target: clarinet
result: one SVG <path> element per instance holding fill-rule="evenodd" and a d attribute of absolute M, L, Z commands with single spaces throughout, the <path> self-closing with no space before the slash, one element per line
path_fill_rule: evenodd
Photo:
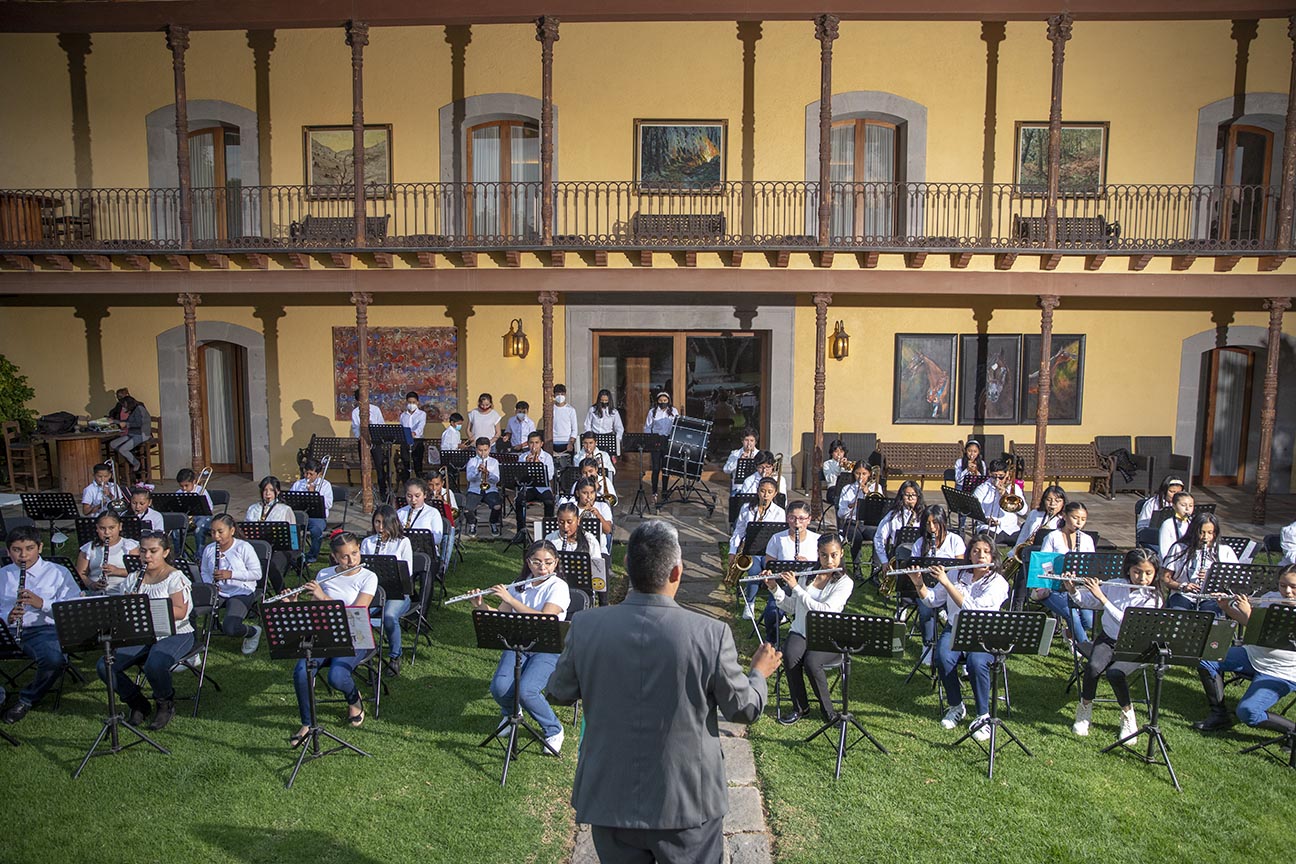
<path fill-rule="evenodd" d="M 17 592 L 15 596 L 15 606 L 22 608 L 22 613 L 19 617 L 14 628 L 14 639 L 16 643 L 21 641 L 23 626 L 23 615 L 25 615 L 25 605 L 21 601 L 21 595 L 25 589 L 25 585 L 27 570 L 25 565 L 20 564 L 18 577 Z"/>

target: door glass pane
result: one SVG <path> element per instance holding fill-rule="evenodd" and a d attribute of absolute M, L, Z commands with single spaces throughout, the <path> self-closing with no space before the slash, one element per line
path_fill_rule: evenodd
<path fill-rule="evenodd" d="M 237 462 L 236 422 L 232 400 L 235 396 L 234 365 L 233 350 L 230 345 L 203 345 L 206 381 L 209 453 L 212 463 L 225 465 Z"/>
<path fill-rule="evenodd" d="M 895 150 L 895 129 L 890 126 L 870 123 L 865 125 L 864 158 L 864 180 L 871 184 L 865 205 L 864 222 L 866 236 L 889 236 L 893 233 L 894 221 L 894 187 L 896 159 Z"/>
<path fill-rule="evenodd" d="M 831 145 L 830 178 L 833 183 L 852 183 L 855 179 L 855 122 L 833 126 L 831 133 Z M 854 237 L 854 195 L 839 187 L 832 200 L 831 235 L 835 237 Z"/>
<path fill-rule="evenodd" d="M 539 188 L 535 185 L 540 181 L 539 132 L 537 128 L 530 126 L 514 125 L 509 127 L 511 131 L 511 152 L 510 179 L 513 184 L 510 188 L 510 212 L 512 233 L 516 236 L 533 236 L 538 233 Z"/>
<path fill-rule="evenodd" d="M 1243 443 L 1241 437 L 1243 419 L 1249 412 L 1249 405 L 1245 405 L 1246 395 L 1248 356 L 1244 352 L 1226 350 L 1218 352 L 1218 370 L 1213 409 L 1213 439 L 1211 457 L 1210 474 L 1219 477 L 1235 477 L 1239 471 Z"/>
<path fill-rule="evenodd" d="M 472 205 L 474 234 L 478 236 L 491 236 L 500 234 L 500 203 L 498 193 L 501 176 L 501 153 L 500 126 L 494 125 L 471 129 L 471 150 L 472 174 L 469 180 L 474 184 L 470 194 Z"/>
<path fill-rule="evenodd" d="M 223 129 L 224 145 L 224 171 L 225 175 L 224 198 L 226 237 L 240 237 L 250 233 L 243 228 L 243 212 L 244 204 L 241 192 L 241 143 L 239 131 L 236 127 L 227 127 Z"/>
<path fill-rule="evenodd" d="M 217 175 L 215 140 L 215 133 L 210 131 L 192 135 L 188 140 L 189 148 L 190 181 L 193 191 L 192 228 L 194 239 L 212 239 L 220 236 L 217 231 L 216 181 Z"/>
<path fill-rule="evenodd" d="M 710 459 L 722 461 L 729 451 L 740 445 L 743 431 L 750 426 L 760 434 L 764 408 L 761 402 L 761 384 L 764 362 L 761 337 L 754 335 L 729 335 L 725 336 L 689 336 L 686 340 L 686 360 L 688 368 L 685 415 L 711 420 L 713 424 Z"/>
<path fill-rule="evenodd" d="M 613 395 L 613 402 L 620 412 L 626 431 L 641 432 L 653 397 L 662 390 L 673 392 L 673 359 L 674 339 L 673 335 L 653 336 L 629 336 L 601 334 L 598 338 L 598 389 L 608 389 Z"/>

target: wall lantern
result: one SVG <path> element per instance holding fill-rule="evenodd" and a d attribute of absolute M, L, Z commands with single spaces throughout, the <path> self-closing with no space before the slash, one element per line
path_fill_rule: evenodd
<path fill-rule="evenodd" d="M 844 329 L 843 321 L 838 320 L 835 325 L 835 330 L 831 338 L 830 347 L 831 356 L 836 360 L 841 360 L 847 357 L 849 353 L 849 336 Z"/>
<path fill-rule="evenodd" d="M 521 319 L 516 318 L 511 321 L 509 332 L 503 336 L 503 356 L 507 358 L 513 357 L 524 358 L 529 354 L 529 341 L 523 330 Z"/>

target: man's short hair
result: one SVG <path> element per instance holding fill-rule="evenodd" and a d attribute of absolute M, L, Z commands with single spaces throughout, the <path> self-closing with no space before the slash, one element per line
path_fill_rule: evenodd
<path fill-rule="evenodd" d="M 641 523 L 632 533 L 627 543 L 626 560 L 627 575 L 634 590 L 643 593 L 658 593 L 666 586 L 671 569 L 682 561 L 678 535 L 674 526 L 663 520 L 654 519 Z"/>

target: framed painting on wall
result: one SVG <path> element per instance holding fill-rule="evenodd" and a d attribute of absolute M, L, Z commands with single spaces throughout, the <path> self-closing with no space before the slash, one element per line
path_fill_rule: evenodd
<path fill-rule="evenodd" d="M 352 185 L 354 180 L 353 131 L 351 126 L 317 126 L 303 126 L 303 167 L 309 195 L 317 198 L 350 197 L 350 193 L 338 188 Z M 389 123 L 364 126 L 364 165 L 366 186 L 390 184 L 392 175 L 392 128 Z"/>
<path fill-rule="evenodd" d="M 370 402 L 380 408 L 387 422 L 396 423 L 405 403 L 405 393 L 413 391 L 418 393 L 429 422 L 444 422 L 458 407 L 458 362 L 456 329 L 452 327 L 368 327 L 368 349 L 370 376 Z M 354 392 L 358 387 L 358 340 L 355 326 L 333 327 L 334 388 L 334 420 L 349 420 L 355 404 Z"/>
<path fill-rule="evenodd" d="M 1093 196 L 1101 194 L 1106 178 L 1109 123 L 1105 122 L 1066 122 L 1062 123 L 1059 191 L 1062 196 Z M 1027 196 L 1045 196 L 1048 190 L 1048 123 L 1018 121 L 1016 125 L 1014 173 L 1014 183 L 1017 194 Z"/>
<path fill-rule="evenodd" d="M 1081 423 L 1083 403 L 1083 387 L 1085 335 L 1057 335 L 1052 336 L 1051 384 L 1048 415 L 1050 424 L 1076 425 Z M 1033 423 L 1037 410 L 1041 336 L 1027 334 L 1024 338 L 1021 397 L 1022 422 Z"/>
<path fill-rule="evenodd" d="M 1000 335 L 962 334 L 960 338 L 959 359 L 959 396 L 958 415 L 960 425 L 996 425 L 1015 424 L 1019 422 L 1019 391 L 1022 335 Z"/>
<path fill-rule="evenodd" d="M 954 420 L 954 401 L 953 386 L 955 366 L 955 334 L 896 334 L 893 394 L 893 424 L 952 424 Z"/>
<path fill-rule="evenodd" d="M 634 123 L 634 176 L 637 189 L 645 191 L 671 191 L 718 192 L 726 178 L 727 120 L 658 120 L 636 119 Z"/>

